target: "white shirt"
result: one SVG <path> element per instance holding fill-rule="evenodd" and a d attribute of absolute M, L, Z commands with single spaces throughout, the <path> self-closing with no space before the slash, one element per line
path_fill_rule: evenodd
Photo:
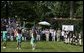
<path fill-rule="evenodd" d="M 64 31 L 61 32 L 62 36 L 64 36 Z"/>
<path fill-rule="evenodd" d="M 56 36 L 56 31 L 54 31 L 54 36 Z"/>
<path fill-rule="evenodd" d="M 79 38 L 81 38 L 81 34 L 79 34 Z"/>

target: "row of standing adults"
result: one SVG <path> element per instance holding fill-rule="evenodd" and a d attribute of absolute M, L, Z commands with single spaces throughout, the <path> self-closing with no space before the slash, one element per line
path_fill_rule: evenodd
<path fill-rule="evenodd" d="M 62 31 L 58 29 L 59 30 L 50 29 L 47 29 L 43 30 L 36 30 L 37 35 L 36 40 L 40 40 L 38 41 L 43 40 L 49 41 L 51 39 L 53 41 L 64 41 L 64 43 L 77 44 L 75 45 L 80 44 L 81 46 L 82 42 L 81 44 L 82 40 L 82 33 L 80 32 L 81 33 L 76 33 L 76 34 L 72 32 L 68 31 Z M 25 40 L 25 41 L 30 39 L 31 38 L 30 34 L 31 36 L 31 30 L 26 30 L 22 29 L 22 35 L 23 35 L 22 39 Z M 14 40 L 16 36 L 14 35 L 15 33 L 15 29 L 11 28 L 8 30 L 7 31 L 7 35 L 9 36 L 7 36 L 9 40 L 12 40 L 13 42 L 13 38 Z"/>
<path fill-rule="evenodd" d="M 49 41 L 51 39 L 53 41 L 62 41 L 67 44 L 69 43 L 69 44 L 82 45 L 82 32 L 78 33 L 77 32 L 75 33 L 71 31 L 66 31 L 62 30 L 62 32 L 60 29 L 56 30 L 52 29 L 46 29 L 40 32 L 42 32 L 42 35 L 43 33 L 46 38 L 46 41 Z M 36 40 L 40 40 L 39 36 L 37 36 L 38 39 Z M 42 38 L 42 37 L 41 36 L 41 38 Z"/>
<path fill-rule="evenodd" d="M 69 44 L 82 45 L 82 32 L 79 33 L 75 32 L 75 33 L 71 31 L 66 31 L 62 30 L 62 32 L 60 29 L 56 30 L 52 29 L 38 30 L 37 28 L 36 33 L 37 33 L 36 40 L 40 41 L 41 40 L 46 39 L 44 40 L 49 41 L 51 39 L 53 41 L 63 41 L 63 42 L 68 44 L 69 42 Z M 31 34 L 31 33 L 30 32 L 30 34 Z"/>

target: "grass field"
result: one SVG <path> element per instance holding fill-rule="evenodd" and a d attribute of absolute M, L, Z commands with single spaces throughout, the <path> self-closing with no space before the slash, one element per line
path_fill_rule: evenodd
<path fill-rule="evenodd" d="M 7 42 L 7 48 L 5 49 L 2 48 L 2 42 L 1 45 L 1 52 L 83 52 L 83 46 L 78 46 L 67 44 L 62 43 L 64 42 L 50 42 L 52 41 L 48 42 L 42 41 L 41 42 L 37 42 L 36 45 L 37 45 L 35 50 L 33 51 L 31 48 L 30 42 L 23 42 L 21 43 L 22 49 L 16 49 L 17 47 L 16 46 L 16 42 Z"/>

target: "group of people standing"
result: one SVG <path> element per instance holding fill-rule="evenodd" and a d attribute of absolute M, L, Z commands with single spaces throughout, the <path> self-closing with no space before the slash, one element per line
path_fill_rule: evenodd
<path fill-rule="evenodd" d="M 68 43 L 72 44 L 76 44 L 77 46 L 77 44 L 82 45 L 82 33 L 81 32 L 79 33 L 73 33 L 70 31 L 66 31 L 62 30 L 62 32 L 59 28 L 58 30 L 53 29 L 49 29 L 41 30 L 34 27 L 30 30 L 28 31 L 30 32 L 29 35 L 26 35 L 31 37 L 31 44 L 34 51 L 36 44 L 35 46 L 36 41 L 39 41 L 43 39 L 41 39 L 43 35 L 43 33 L 45 37 L 44 37 L 46 41 L 49 41 L 50 40 L 50 36 L 51 36 L 51 40 L 55 42 L 55 41 L 59 41 L 57 42 L 62 41 L 63 41 L 63 42 L 68 44 Z M 21 48 L 21 44 L 23 35 L 23 33 L 22 29 L 17 27 L 17 28 L 13 30 L 14 36 L 13 35 L 14 39 L 18 40 L 17 41 L 17 49 L 20 49 Z M 6 47 L 7 35 L 8 31 L 4 30 L 6 31 L 2 31 L 3 36 L 2 34 L 4 44 L 2 45 L 6 46 L 2 48 L 5 48 Z M 27 33 L 27 32 L 26 31 L 26 33 Z M 26 37 L 26 36 L 25 35 L 25 37 Z"/>
<path fill-rule="evenodd" d="M 62 32 L 62 37 L 61 35 L 63 42 L 64 40 L 64 43 L 77 45 L 80 44 L 78 45 L 82 45 L 82 33 L 81 32 L 79 33 L 75 32 L 77 33 L 73 33 L 72 31 L 62 31 L 61 34 Z"/>
<path fill-rule="evenodd" d="M 40 30 L 42 29 L 37 29 L 35 26 L 31 29 L 30 30 L 26 30 L 26 31 L 22 29 L 19 27 L 15 28 L 11 27 L 12 28 L 8 27 L 6 31 L 6 27 L 5 23 L 2 31 L 1 30 L 2 36 L 2 38 L 1 36 L 3 43 L 3 48 L 6 48 L 6 44 L 8 39 L 6 38 L 8 38 L 12 40 L 15 39 L 13 40 L 17 40 L 17 49 L 21 49 L 21 44 L 23 36 L 24 36 L 25 41 L 28 35 L 28 38 L 29 36 L 31 41 L 30 42 L 32 46 L 33 51 L 34 50 L 36 46 L 36 44 L 34 44 L 38 41 L 41 41 L 42 39 L 42 37 L 45 38 L 46 41 L 49 41 L 51 39 L 51 40 L 55 42 L 55 41 L 59 41 L 57 42 L 62 41 L 67 44 L 69 43 L 70 44 L 74 44 L 78 45 L 76 44 L 82 45 L 82 33 L 81 32 L 79 33 L 74 33 L 70 31 L 68 31 L 60 30 L 58 27 L 58 30 L 53 29 L 49 28 L 51 29 L 46 29 Z M 43 33 L 44 35 L 44 37 L 43 37 Z M 9 38 L 9 37 L 10 37 L 11 38 Z M 50 37 L 51 37 L 51 38 L 50 38 Z"/>
<path fill-rule="evenodd" d="M 69 44 L 82 45 L 82 32 L 79 33 L 75 32 L 75 33 L 72 31 L 66 31 L 58 29 L 59 30 L 51 29 L 46 29 L 43 31 L 41 31 L 45 34 L 46 40 L 47 41 L 51 40 L 50 39 L 50 35 L 53 42 L 54 41 L 59 41 L 57 42 L 62 41 L 65 42 L 63 43 Z"/>
<path fill-rule="evenodd" d="M 17 41 L 17 49 L 21 49 L 22 36 L 22 29 L 21 28 L 17 28 L 15 29 L 14 30 L 14 37 Z M 31 41 L 30 42 L 34 51 L 35 47 L 36 39 L 36 33 L 35 29 L 32 29 L 31 32 L 31 36 L 30 34 L 31 38 Z M 8 33 L 5 29 L 4 31 L 1 31 L 2 35 L 3 47 L 4 48 L 6 48 L 7 42 L 8 41 L 7 34 Z"/>
<path fill-rule="evenodd" d="M 22 39 L 21 29 L 15 29 L 14 33 L 14 37 L 16 37 L 17 43 L 17 49 L 21 49 L 21 37 Z M 2 33 L 3 46 L 3 48 L 6 48 L 6 44 L 8 39 L 7 38 L 7 31 L 3 30 L 5 31 L 1 31 Z"/>

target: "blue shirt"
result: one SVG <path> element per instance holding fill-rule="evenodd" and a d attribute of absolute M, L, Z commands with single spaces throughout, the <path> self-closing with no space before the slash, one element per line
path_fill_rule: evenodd
<path fill-rule="evenodd" d="M 18 34 L 17 38 L 20 39 L 21 39 L 22 35 L 23 34 Z"/>
<path fill-rule="evenodd" d="M 6 36 L 7 31 L 3 31 L 2 34 L 3 32 L 3 37 L 2 35 L 3 39 L 7 39 L 7 34 Z"/>

